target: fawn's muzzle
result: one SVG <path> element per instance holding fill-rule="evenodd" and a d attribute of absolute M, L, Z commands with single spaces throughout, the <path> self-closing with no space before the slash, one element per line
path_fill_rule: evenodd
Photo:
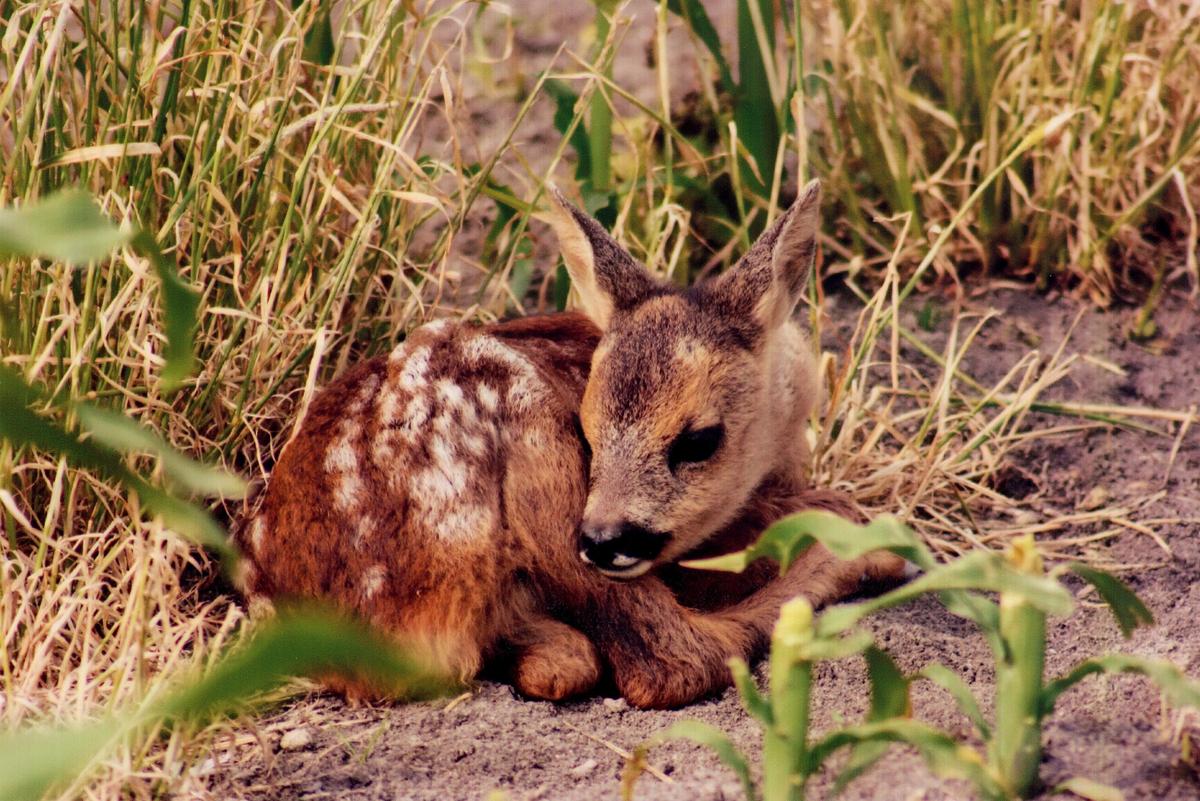
<path fill-rule="evenodd" d="M 584 562 L 593 565 L 604 574 L 616 578 L 633 578 L 649 570 L 654 559 L 663 551 L 668 535 L 628 522 L 605 524 L 594 524 L 585 522 L 581 528 L 579 538 L 579 555 Z"/>

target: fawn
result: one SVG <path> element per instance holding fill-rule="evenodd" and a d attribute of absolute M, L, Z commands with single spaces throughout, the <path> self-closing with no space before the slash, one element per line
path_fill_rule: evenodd
<path fill-rule="evenodd" d="M 844 563 L 815 547 L 779 578 L 771 565 L 737 587 L 673 565 L 681 556 L 741 547 L 779 516 L 807 507 L 850 508 L 838 496 L 806 488 L 802 468 L 807 456 L 803 428 L 820 392 L 811 348 L 792 315 L 813 263 L 820 191 L 814 181 L 729 272 L 684 291 L 655 279 L 596 222 L 553 191 L 552 222 L 582 310 L 479 326 L 439 321 L 418 328 L 390 354 L 353 367 L 315 397 L 295 437 L 284 449 L 257 507 L 236 526 L 236 540 L 247 557 L 241 587 L 253 604 L 273 597 L 325 599 L 426 650 L 440 667 L 468 681 L 486 660 L 507 654 L 517 689 L 530 696 L 557 700 L 592 689 L 607 666 L 621 695 L 638 707 L 679 706 L 729 684 L 728 657 L 750 657 L 764 645 L 781 603 L 800 593 L 821 604 L 854 592 L 862 579 L 898 577 L 904 563 L 887 553 Z M 342 685 L 349 694 L 375 694 L 370 687 Z"/>

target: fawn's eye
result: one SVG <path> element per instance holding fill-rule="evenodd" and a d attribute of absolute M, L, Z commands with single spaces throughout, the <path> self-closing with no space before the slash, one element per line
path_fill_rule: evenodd
<path fill-rule="evenodd" d="M 698 429 L 686 429 L 674 439 L 668 450 L 667 456 L 669 468 L 673 471 L 681 464 L 704 462 L 711 458 L 720 447 L 724 434 L 724 425 L 718 424 Z"/>

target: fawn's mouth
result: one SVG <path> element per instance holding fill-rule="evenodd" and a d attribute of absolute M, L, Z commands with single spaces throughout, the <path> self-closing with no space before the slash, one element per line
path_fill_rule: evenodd
<path fill-rule="evenodd" d="M 651 530 L 631 523 L 601 526 L 584 526 L 580 536 L 578 556 L 581 560 L 608 577 L 621 580 L 636 578 L 652 568 L 670 538 L 668 534 Z"/>
<path fill-rule="evenodd" d="M 620 580 L 628 580 L 642 575 L 653 567 L 653 560 L 636 557 L 623 554 L 617 554 L 611 559 L 610 563 L 602 566 L 595 563 L 591 560 L 585 550 L 581 550 L 578 555 L 584 563 L 590 565 L 607 577 Z"/>

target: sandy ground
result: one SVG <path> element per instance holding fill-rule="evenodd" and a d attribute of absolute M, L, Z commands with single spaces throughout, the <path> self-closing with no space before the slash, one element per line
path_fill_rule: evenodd
<path fill-rule="evenodd" d="M 623 759 L 618 754 L 675 721 L 693 717 L 722 727 L 750 754 L 758 753 L 758 732 L 731 692 L 676 712 L 635 711 L 619 699 L 596 698 L 560 705 L 522 700 L 506 685 L 483 682 L 473 694 L 455 702 L 351 709 L 329 696 L 312 695 L 259 719 L 260 742 L 213 755 L 216 762 L 232 761 L 205 779 L 213 796 L 258 799 L 482 799 L 498 788 L 514 799 L 617 799 Z M 1156 615 L 1158 624 L 1123 644 L 1107 611 L 1084 600 L 1075 616 L 1051 623 L 1047 673 L 1056 675 L 1084 657 L 1117 648 L 1174 660 L 1194 675 L 1200 673 L 1200 526 L 1200 435 L 1183 440 L 1168 480 L 1164 483 L 1172 442 L 1149 434 L 1104 429 L 1042 441 L 1018 458 L 1030 481 L 1013 484 L 1031 509 L 1071 509 L 1098 485 L 1108 489 L 1116 502 L 1132 503 L 1165 489 L 1165 497 L 1139 510 L 1140 519 L 1191 518 L 1193 522 L 1155 526 L 1172 550 L 1169 555 L 1149 537 L 1132 532 L 1098 546 L 1092 558 L 1135 566 L 1125 575 Z M 1200 776 L 1177 763 L 1178 749 L 1164 740 L 1164 715 L 1156 689 L 1140 678 L 1092 678 L 1066 695 L 1048 725 L 1042 774 L 1049 786 L 1078 775 L 1121 787 L 1129 801 L 1200 798 Z M 1186 409 L 1200 395 L 1200 329 L 1194 307 L 1171 299 L 1158 317 L 1165 351 L 1158 355 L 1126 341 L 1127 314 L 1086 311 L 1071 339 L 1071 350 L 1109 361 L 1126 372 L 1125 377 L 1086 362 L 1056 392 L 1061 398 Z M 992 678 L 989 649 L 970 624 L 948 615 L 935 601 L 924 601 L 877 616 L 870 622 L 880 643 L 910 672 L 936 660 L 962 673 L 990 711 Z M 989 328 L 966 368 L 982 379 L 996 378 L 1027 349 L 1021 338 L 1038 337 L 1043 353 L 1057 347 L 1079 309 L 1071 300 L 1052 302 L 1027 294 L 1003 292 L 976 302 L 1005 310 L 1003 317 Z M 739 799 L 737 781 L 708 751 L 680 742 L 653 751 L 651 761 L 670 781 L 643 776 L 637 799 Z M 880 765 L 850 786 L 844 797 L 877 801 L 967 798 L 967 787 L 934 779 L 915 754 L 897 747 Z M 863 665 L 857 660 L 821 664 L 813 714 L 818 730 L 860 717 L 868 691 Z M 914 689 L 914 715 L 967 737 L 970 727 L 943 692 L 926 684 Z M 296 750 L 281 749 L 281 736 L 302 728 L 312 739 Z M 827 307 L 831 317 L 851 319 L 852 301 L 834 296 Z M 824 346 L 835 349 L 847 331 L 834 328 Z M 825 782 L 817 782 L 815 797 L 825 797 Z M 1070 537 L 1091 531 L 1083 528 L 1062 533 Z M 934 345 L 945 331 L 928 334 Z"/>

